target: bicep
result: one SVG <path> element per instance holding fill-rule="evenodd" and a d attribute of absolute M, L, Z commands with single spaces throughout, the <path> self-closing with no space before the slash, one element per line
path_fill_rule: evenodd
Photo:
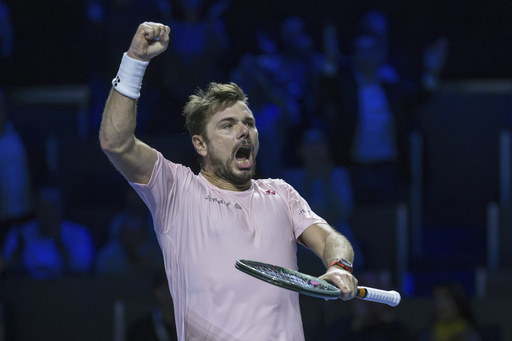
<path fill-rule="evenodd" d="M 123 175 L 128 181 L 143 184 L 147 184 L 151 178 L 153 169 L 158 157 L 156 151 L 143 142 L 135 138 L 132 147 L 122 153 L 118 153 L 106 151 L 105 152 L 114 165 Z"/>

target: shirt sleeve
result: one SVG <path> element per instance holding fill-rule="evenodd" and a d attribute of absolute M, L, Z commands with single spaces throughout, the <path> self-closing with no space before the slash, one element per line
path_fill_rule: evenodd
<path fill-rule="evenodd" d="M 178 182 L 183 181 L 189 181 L 193 175 L 192 171 L 188 168 L 165 159 L 161 153 L 157 151 L 158 157 L 153 170 L 150 181 L 146 184 L 141 184 L 132 182 L 128 182 L 135 190 L 146 204 L 152 215 L 154 228 L 157 233 L 166 234 L 171 225 L 172 213 L 176 204 L 176 197 L 179 196 Z"/>
<path fill-rule="evenodd" d="M 314 213 L 305 199 L 290 185 L 283 181 L 282 180 L 281 185 L 285 190 L 287 194 L 288 205 L 293 226 L 294 230 L 294 234 L 297 241 L 302 244 L 299 238 L 302 233 L 310 226 L 314 224 L 321 224 L 319 223 L 327 224 L 326 220 Z"/>

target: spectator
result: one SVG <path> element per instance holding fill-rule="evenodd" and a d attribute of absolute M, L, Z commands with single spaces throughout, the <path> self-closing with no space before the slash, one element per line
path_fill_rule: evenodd
<path fill-rule="evenodd" d="M 242 83 L 253 82 L 251 75 L 255 77 L 265 77 L 265 85 L 261 84 L 266 92 L 267 104 L 272 104 L 280 110 L 273 112 L 269 110 L 265 113 L 264 120 L 259 119 L 258 124 L 262 123 L 263 135 L 268 135 L 262 146 L 264 149 L 268 141 L 269 147 L 273 142 L 275 147 L 267 160 L 266 164 L 261 165 L 264 173 L 266 168 L 272 172 L 267 176 L 282 176 L 278 172 L 287 167 L 296 166 L 298 162 L 295 157 L 294 153 L 279 153 L 283 150 L 293 149 L 296 142 L 300 137 L 300 130 L 304 127 L 310 125 L 314 119 L 312 113 L 316 110 L 313 90 L 313 84 L 320 74 L 322 63 L 321 55 L 315 51 L 313 39 L 304 20 L 296 16 L 289 16 L 284 18 L 280 24 L 277 41 L 272 40 L 261 30 L 257 31 L 258 46 L 262 53 L 254 57 L 253 65 L 248 68 L 254 73 L 246 74 L 246 80 L 242 79 Z M 240 65 L 247 64 L 247 55 L 243 57 Z M 277 166 L 273 166 L 272 161 L 276 161 Z M 276 160 L 277 153 L 281 154 Z M 275 136 L 273 141 L 271 136 Z"/>
<path fill-rule="evenodd" d="M 30 174 L 25 147 L 22 140 L 14 126 L 7 116 L 7 109 L 4 92 L 0 89 L 0 245 L 2 244 L 9 227 L 20 222 L 24 219 L 28 219 L 32 211 L 31 184 Z"/>
<path fill-rule="evenodd" d="M 125 195 L 125 203 L 124 201 L 125 208 L 113 217 L 109 225 L 108 229 L 109 239 L 112 240 L 117 239 L 122 226 L 124 222 L 134 219 L 138 219 L 145 222 L 145 223 L 152 232 L 152 220 L 149 211 L 144 203 L 137 194 L 132 188 L 127 188 Z M 156 243 L 156 237 L 155 240 Z"/>
<path fill-rule="evenodd" d="M 170 41 L 170 47 L 173 53 L 165 56 L 163 67 L 163 81 L 166 93 L 165 98 L 170 97 L 172 101 L 171 105 L 179 111 L 190 95 L 197 87 L 204 87 L 213 79 L 227 80 L 228 71 L 223 63 L 223 58 L 227 53 L 230 42 L 222 16 L 230 5 L 230 0 L 217 0 L 207 8 L 203 0 L 180 0 L 169 4 L 168 19 L 167 25 L 172 27 L 173 35 Z M 168 132 L 169 126 L 165 126 L 165 132 Z M 170 108 L 166 107 L 166 114 Z M 180 122 L 179 127 L 184 126 Z"/>
<path fill-rule="evenodd" d="M 51 186 L 44 186 L 36 192 L 35 212 L 36 218 L 20 226 L 15 226 L 10 229 L 6 238 L 3 250 L 4 257 L 7 264 L 7 270 L 21 273 L 37 279 L 46 279 L 59 277 L 72 274 L 87 274 L 91 269 L 95 254 L 95 248 L 92 235 L 88 228 L 75 222 L 64 219 L 63 196 L 58 188 Z"/>
<path fill-rule="evenodd" d="M 129 327 L 126 337 L 127 341 L 178 341 L 177 336 L 174 313 L 174 307 L 171 294 L 170 293 L 165 272 L 161 271 L 156 274 L 153 279 L 153 294 L 155 301 L 155 305 L 151 312 L 137 320 Z"/>
<path fill-rule="evenodd" d="M 87 56 L 88 69 L 87 73 L 91 97 L 91 124 L 95 127 L 99 126 L 107 93 L 112 81 L 110 70 L 118 65 L 118 51 L 125 46 L 120 46 L 120 42 L 131 37 L 125 29 L 126 24 L 147 20 L 158 21 L 163 19 L 167 14 L 169 6 L 169 0 L 86 0 L 84 4 L 85 8 L 84 12 L 83 39 L 83 55 Z M 145 124 L 159 99 L 160 93 L 156 89 L 153 80 L 148 80 L 145 84 L 146 95 L 139 103 L 139 123 L 137 127 L 137 132 L 145 132 L 146 128 Z M 102 51 L 102 53 L 89 53 L 92 51 Z"/>
<path fill-rule="evenodd" d="M 272 65 L 268 65 L 269 69 L 274 75 L 274 81 L 284 89 L 287 95 L 296 101 L 299 106 L 299 112 L 302 117 L 294 117 L 293 124 L 299 124 L 302 119 L 308 121 L 311 117 L 312 112 L 316 110 L 314 106 L 315 102 L 312 91 L 313 83 L 320 73 L 322 64 L 322 58 L 321 54 L 315 51 L 314 41 L 305 22 L 301 17 L 291 16 L 284 19 L 279 28 L 281 49 L 278 54 L 278 63 Z"/>
<path fill-rule="evenodd" d="M 359 300 L 353 300 L 349 302 L 351 309 L 351 313 L 349 317 L 342 317 L 335 319 L 328 328 L 324 340 L 375 341 L 407 341 L 411 340 L 410 332 L 403 324 L 397 321 L 392 309 L 389 305 Z M 361 285 L 385 289 L 391 289 L 388 280 L 389 276 L 383 273 L 377 271 L 367 270 L 359 275 Z"/>
<path fill-rule="evenodd" d="M 142 215 L 136 210 L 126 211 L 117 216 L 110 228 L 111 240 L 109 243 L 99 250 L 96 262 L 96 270 L 99 275 L 114 276 L 128 275 L 129 276 L 151 276 L 159 269 L 163 267 L 161 251 L 153 238 L 151 238 L 151 227 L 148 222 L 147 215 Z"/>
<path fill-rule="evenodd" d="M 400 81 L 400 77 L 394 65 L 389 62 L 390 56 L 390 27 L 389 19 L 385 13 L 377 11 L 367 11 L 359 21 L 359 26 L 360 34 L 369 34 L 375 36 L 380 42 L 382 51 L 383 59 L 376 72 L 378 78 L 390 83 L 397 83 Z"/>
<path fill-rule="evenodd" d="M 415 52 L 407 52 L 403 48 L 399 49 L 396 45 L 391 48 L 390 25 L 388 16 L 383 12 L 371 10 L 364 14 L 359 21 L 359 29 L 361 34 L 370 34 L 375 36 L 382 44 L 382 48 L 385 56 L 384 61 L 378 68 L 377 73 L 379 78 L 388 82 L 393 83 L 400 82 L 405 74 L 414 74 L 409 79 L 421 78 L 420 81 L 425 88 L 432 91 L 436 89 L 439 76 L 446 62 L 448 42 L 445 37 L 441 37 L 436 40 L 425 48 L 421 57 L 417 57 Z"/>
<path fill-rule="evenodd" d="M 291 124 L 292 116 L 297 109 L 296 101 L 290 98 L 282 87 L 275 83 L 267 69 L 269 63 L 275 63 L 276 51 L 273 43 L 261 29 L 258 33 L 258 44 L 261 54 L 255 54 L 249 53 L 243 56 L 238 66 L 231 71 L 231 79 L 245 88 L 251 101 L 252 111 L 258 123 L 258 129 L 261 134 L 259 139 L 260 143 L 260 149 L 266 157 L 258 160 L 258 170 L 261 177 L 281 177 L 284 168 L 283 159 L 283 149 L 286 135 L 282 133 L 287 131 Z"/>
<path fill-rule="evenodd" d="M 444 61 L 445 45 L 440 43 L 427 51 L 425 61 L 429 77 L 424 77 L 425 86 L 416 86 L 415 83 L 394 77 L 391 72 L 382 71 L 387 59 L 387 48 L 383 40 L 379 35 L 365 33 L 356 37 L 353 44 L 354 50 L 348 64 L 339 65 L 335 68 L 329 67 L 322 80 L 319 93 L 324 122 L 331 122 L 329 133 L 330 140 L 334 147 L 334 157 L 337 164 L 348 166 L 352 170 L 355 204 L 361 204 L 406 201 L 408 178 L 409 134 L 414 124 L 413 113 L 414 107 L 427 97 L 437 84 L 437 77 Z"/>
<path fill-rule="evenodd" d="M 433 310 L 434 315 L 431 325 L 419 336 L 419 341 L 478 341 L 482 340 L 477 330 L 479 329 L 472 311 L 470 302 L 461 285 L 457 283 L 447 283 L 445 284 L 439 284 L 434 287 L 432 296 Z"/>
<path fill-rule="evenodd" d="M 301 163 L 301 167 L 292 168 L 284 172 L 283 178 L 295 188 L 310 204 L 312 210 L 324 217 L 333 226 L 350 240 L 357 256 L 354 261 L 354 265 L 358 268 L 362 267 L 364 263 L 363 255 L 349 226 L 349 218 L 351 214 L 353 205 L 352 190 L 350 175 L 348 169 L 334 165 L 327 139 L 323 131 L 317 128 L 310 128 L 303 135 L 298 150 L 298 158 Z M 318 260 L 310 255 L 302 255 L 305 249 L 299 248 L 299 265 L 302 271 L 307 273 L 319 268 L 320 263 L 315 266 L 307 264 Z"/>
<path fill-rule="evenodd" d="M 298 148 L 298 158 L 301 162 L 302 167 L 292 169 L 286 172 L 285 179 L 290 182 L 309 203 L 313 210 L 320 213 L 328 221 L 332 224 L 338 226 L 347 222 L 353 207 L 350 174 L 346 168 L 335 166 L 333 162 L 329 144 L 323 131 L 317 128 L 310 128 L 303 135 Z"/>

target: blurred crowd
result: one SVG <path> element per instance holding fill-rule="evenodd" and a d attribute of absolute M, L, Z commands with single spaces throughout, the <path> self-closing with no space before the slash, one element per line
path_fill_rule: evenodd
<path fill-rule="evenodd" d="M 412 65 L 422 65 L 416 71 L 399 63 L 412 57 L 402 50 L 399 55 L 390 50 L 390 20 L 384 12 L 368 11 L 360 19 L 349 51 L 341 51 L 336 25 L 329 22 L 322 27 L 322 40 L 318 43 L 304 19 L 298 16 L 286 16 L 280 21 L 277 32 L 269 32 L 263 25 L 255 30 L 255 49 L 243 54 L 233 68 L 227 69 L 223 62 L 230 53 L 230 39 L 223 15 L 232 4 L 227 0 L 211 2 L 155 0 L 148 3 L 126 0 L 107 1 L 90 0 L 85 3 L 85 45 L 88 50 L 103 51 L 92 55 L 89 65 L 88 80 L 91 97 L 90 124 L 97 130 L 104 102 L 110 87 L 111 75 L 129 41 L 119 38 L 126 36 L 127 23 L 141 22 L 146 18 L 167 23 L 172 29 L 169 52 L 154 61 L 146 76 L 139 106 L 137 133 L 141 135 L 182 133 L 183 129 L 180 112 L 183 104 L 196 87 L 203 87 L 210 81 L 235 81 L 247 93 L 260 133 L 260 156 L 258 160 L 258 177 L 283 178 L 292 184 L 319 214 L 357 243 L 349 223 L 354 205 L 389 204 L 408 201 L 409 170 L 409 136 L 415 125 L 414 109 L 435 92 L 445 63 L 448 49 L 448 40 L 441 36 L 423 48 L 422 60 Z M 66 241 L 53 238 L 69 230 L 87 232 L 83 227 L 63 227 L 62 208 L 55 207 L 53 217 L 44 217 L 53 210 L 38 211 L 43 202 L 50 201 L 54 206 L 61 206 L 65 199 L 43 198 L 48 191 L 35 189 L 47 184 L 32 184 L 24 144 L 9 118 L 4 92 L 0 95 L 1 113 L 1 166 L 1 209 L 2 237 L 7 236 L 3 250 L 3 257 L 9 268 L 14 261 L 17 271 L 23 268 L 38 272 L 45 264 L 28 264 L 28 252 L 44 252 L 37 249 L 30 251 L 31 244 L 44 245 L 43 240 L 48 237 L 55 242 L 48 261 L 62 257 L 58 266 L 47 264 L 55 273 L 96 271 L 100 273 L 128 271 L 126 266 L 118 267 L 109 264 L 113 259 L 122 263 L 121 250 L 150 237 L 145 235 L 135 236 L 149 220 L 143 217 L 131 218 L 124 223 L 119 216 L 113 220 L 117 226 L 109 232 L 112 243 L 97 253 L 84 236 L 84 254 L 72 255 L 66 248 Z M 1 2 L 0 13 L 3 17 L 1 33 L 2 57 L 9 58 L 13 54 L 15 31 L 10 23 L 8 6 Z M 73 257 L 84 258 L 81 267 L 73 266 Z M 364 266 L 364 253 L 358 252 L 357 265 Z M 127 259 L 139 258 L 131 250 L 125 250 Z M 36 244 L 30 241 L 41 238 Z"/>
<path fill-rule="evenodd" d="M 308 201 L 313 210 L 350 239 L 356 251 L 355 266 L 359 269 L 372 269 L 349 222 L 354 207 L 409 202 L 410 177 L 409 139 L 416 126 L 415 109 L 430 98 L 437 90 L 448 56 L 449 40 L 440 34 L 413 51 L 391 48 L 392 32 L 390 18 L 382 11 L 370 10 L 359 17 L 350 42 L 344 41 L 336 23 L 326 22 L 321 28 L 321 39 L 317 38 L 305 19 L 294 15 L 282 16 L 275 32 L 263 25 L 245 33 L 253 48 L 240 55 L 232 56 L 233 44 L 225 15 L 234 1 L 168 0 L 88 0 L 84 2 L 83 44 L 85 51 L 102 51 L 90 55 L 86 80 L 90 89 L 90 125 L 96 132 L 110 85 L 133 30 L 138 23 L 148 20 L 166 23 L 171 27 L 170 50 L 152 63 L 145 77 L 139 104 L 137 135 L 179 134 L 183 132 L 181 109 L 191 91 L 214 80 L 220 82 L 234 81 L 245 90 L 258 127 L 260 142 L 257 177 L 285 178 Z M 101 276 L 135 275 L 155 278 L 155 296 L 168 303 L 159 274 L 162 268 L 162 257 L 152 229 L 151 218 L 143 203 L 130 188 L 125 195 L 124 209 L 111 217 L 107 240 L 99 246 L 89 227 L 66 218 L 66 197 L 55 178 L 37 184 L 32 181 L 24 144 L 8 113 L 7 87 L 0 91 L 0 272 L 4 277 L 15 276 L 43 279 L 94 274 Z M 354 301 L 353 320 L 338 321 L 324 331 L 334 341 L 341 325 L 351 330 L 350 340 L 410 340 L 403 326 L 395 322 L 387 309 Z M 0 0 L 0 71 L 12 64 L 16 35 L 7 3 Z M 473 320 L 469 315 L 452 317 L 440 312 L 432 327 L 420 340 L 453 340 L 446 335 L 470 328 Z M 459 301 L 449 297 L 451 287 L 439 287 L 434 294 L 436 309 Z M 313 272 L 314 267 L 323 265 L 313 262 L 307 250 L 299 248 L 299 267 L 306 272 Z M 160 332 L 173 331 L 170 322 Z M 172 311 L 162 316 L 172 322 Z M 375 279 L 369 271 L 367 283 Z"/>

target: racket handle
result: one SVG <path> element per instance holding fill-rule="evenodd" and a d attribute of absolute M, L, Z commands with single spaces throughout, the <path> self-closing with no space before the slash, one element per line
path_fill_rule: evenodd
<path fill-rule="evenodd" d="M 393 307 L 397 306 L 401 302 L 401 297 L 398 292 L 393 290 L 389 291 L 367 287 L 359 286 L 358 291 L 356 297 L 361 299 L 374 302 L 387 304 Z"/>

